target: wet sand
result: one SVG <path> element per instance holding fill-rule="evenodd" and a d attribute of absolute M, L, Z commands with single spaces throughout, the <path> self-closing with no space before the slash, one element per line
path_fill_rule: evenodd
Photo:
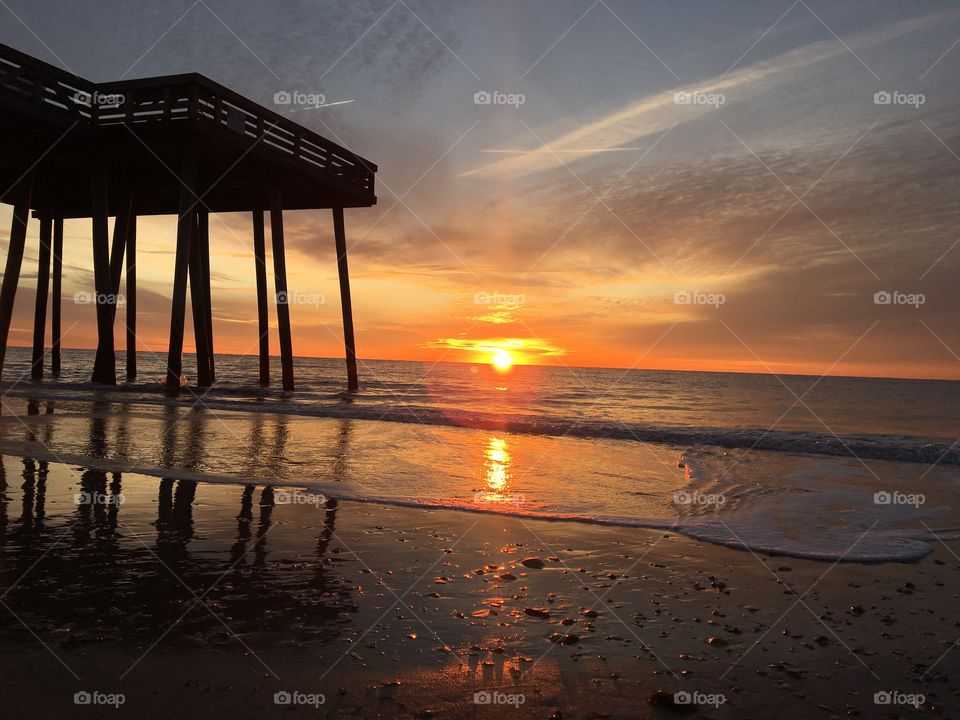
<path fill-rule="evenodd" d="M 306 715 L 317 717 L 402 717 L 633 718 L 908 717 L 919 711 L 904 704 L 877 705 L 875 693 L 923 694 L 922 712 L 960 717 L 957 677 L 959 627 L 954 608 L 960 584 L 960 560 L 943 544 L 918 563 L 838 564 L 762 556 L 694 541 L 672 533 L 349 502 L 302 494 L 293 489 L 199 483 L 108 473 L 5 456 L 0 550 L 4 609 L 0 616 L 0 668 L 6 689 L 5 717 L 248 717 Z M 122 707 L 74 705 L 74 693 L 85 692 L 124 696 Z M 287 692 L 303 705 L 275 705 L 275 694 Z M 686 691 L 697 705 L 676 705 L 675 693 Z M 101 501 L 77 506 L 77 492 Z"/>

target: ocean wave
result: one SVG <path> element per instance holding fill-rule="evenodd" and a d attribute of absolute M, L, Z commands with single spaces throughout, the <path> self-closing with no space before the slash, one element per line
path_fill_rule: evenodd
<path fill-rule="evenodd" d="M 942 440 L 903 435 L 841 434 L 776 429 L 673 426 L 660 426 L 579 417 L 573 419 L 541 414 L 499 413 L 466 410 L 460 407 L 409 403 L 401 405 L 381 398 L 370 398 L 343 392 L 283 394 L 256 386 L 226 386 L 193 395 L 167 396 L 160 392 L 159 384 L 143 383 L 107 389 L 92 383 L 62 383 L 55 385 L 9 387 L 8 396 L 86 403 L 97 402 L 116 402 L 152 405 L 200 406 L 213 410 L 283 414 L 295 416 L 399 422 L 556 437 L 645 442 L 687 447 L 698 445 L 794 453 L 960 466 L 960 446 Z"/>

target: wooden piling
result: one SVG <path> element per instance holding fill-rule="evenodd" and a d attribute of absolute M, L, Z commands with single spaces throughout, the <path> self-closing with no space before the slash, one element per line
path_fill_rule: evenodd
<path fill-rule="evenodd" d="M 98 349 L 92 377 L 93 382 L 112 385 L 116 384 L 113 327 L 113 306 L 116 298 L 112 296 L 108 218 L 109 205 L 108 190 L 108 178 L 105 168 L 99 167 L 94 170 L 92 200 L 92 235 L 95 291 L 94 302 L 97 316 L 98 338 Z"/>
<path fill-rule="evenodd" d="M 64 227 L 62 217 L 56 217 L 53 222 L 53 274 L 52 283 L 51 336 L 52 345 L 51 354 L 51 374 L 55 377 L 59 377 L 61 366 L 61 313 L 63 233 Z"/>
<path fill-rule="evenodd" d="M 281 189 L 275 185 L 270 192 L 270 206 L 272 243 L 279 336 L 281 355 L 282 386 L 284 391 L 294 391 L 294 384 L 292 342 L 290 320 L 290 301 L 288 292 L 285 261 Z"/>
<path fill-rule="evenodd" d="M 345 350 L 349 392 L 355 392 L 359 389 L 358 378 L 355 341 L 348 267 L 343 208 L 333 208 L 334 227 L 343 322 Z"/>
<path fill-rule="evenodd" d="M 269 386 L 270 382 L 269 357 L 269 326 L 267 300 L 267 288 L 265 254 L 264 212 L 256 209 L 253 213 L 253 229 L 257 295 L 259 346 L 259 382 L 261 386 Z"/>
<path fill-rule="evenodd" d="M 209 354 L 209 377 L 211 384 L 216 380 L 212 317 L 212 300 L 209 239 L 209 212 L 202 208 L 198 213 L 198 225 L 199 233 L 198 237 L 203 295 L 203 302 L 204 318 L 206 326 L 206 337 Z"/>
<path fill-rule="evenodd" d="M 110 316 L 110 333 L 111 341 L 115 348 L 115 338 L 114 329 L 119 301 L 121 280 L 133 198 L 130 191 L 121 206 L 114 222 L 113 237 L 110 250 L 109 269 L 110 283 L 109 302 L 106 306 Z M 104 364 L 109 363 L 115 366 L 115 353 L 108 351 L 98 343 L 97 354 L 95 362 L 95 370 Z"/>
<path fill-rule="evenodd" d="M 19 181 L 15 192 L 14 209 L 11 225 L 10 237 L 2 284 L 0 288 L 0 377 L 4 366 L 6 348 L 12 316 L 14 302 L 22 263 L 34 178 L 34 174 L 31 170 Z"/>
<path fill-rule="evenodd" d="M 135 213 L 131 212 L 128 229 L 127 238 L 126 265 L 126 375 L 128 381 L 134 380 L 137 375 L 136 350 L 137 343 L 136 326 L 136 293 L 136 255 L 137 217 Z"/>
<path fill-rule="evenodd" d="M 198 232 L 193 238 L 190 246 L 189 275 L 191 306 L 193 321 L 197 363 L 197 387 L 207 387 L 211 386 L 210 367 L 210 351 L 205 308 L 205 296 L 199 234 L 199 227 Z M 197 223 L 201 221 L 198 212 Z"/>
<path fill-rule="evenodd" d="M 132 206 L 132 192 L 122 205 L 115 219 L 113 238 L 110 257 L 110 273 L 112 293 L 119 295 L 127 239 Z M 113 306 L 114 312 L 116 312 L 116 306 Z"/>
<path fill-rule="evenodd" d="M 52 219 L 48 216 L 42 216 L 40 222 L 38 265 L 32 354 L 31 377 L 35 379 L 42 379 L 44 371 L 44 346 L 46 326 L 46 316 L 50 279 L 50 270 L 52 235 Z"/>
<path fill-rule="evenodd" d="M 180 178 L 182 183 L 179 195 L 179 214 L 171 311 L 170 336 L 169 340 L 166 383 L 168 390 L 179 390 L 182 370 L 182 354 L 188 269 L 191 243 L 195 228 L 194 192 L 197 176 L 197 158 L 193 152 L 188 152 L 184 157 Z"/>

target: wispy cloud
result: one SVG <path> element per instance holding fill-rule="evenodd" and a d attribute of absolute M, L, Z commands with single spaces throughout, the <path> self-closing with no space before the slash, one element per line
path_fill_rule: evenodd
<path fill-rule="evenodd" d="M 478 339 L 456 338 L 440 338 L 422 345 L 426 349 L 437 349 L 469 352 L 475 356 L 479 354 L 491 354 L 505 350 L 514 354 L 518 360 L 548 357 L 557 357 L 567 355 L 568 351 L 555 345 L 550 341 L 537 338 L 494 338 Z"/>
<path fill-rule="evenodd" d="M 874 47 L 956 16 L 956 12 L 924 16 L 898 22 L 879 30 L 871 30 L 856 34 L 844 44 L 832 38 L 807 44 L 770 59 L 758 62 L 726 74 L 709 78 L 697 83 L 683 85 L 645 98 L 607 114 L 534 149 L 469 170 L 461 175 L 488 178 L 502 176 L 520 176 L 556 167 L 558 163 L 553 154 L 576 153 L 580 159 L 630 145 L 638 139 L 660 133 L 677 124 L 688 123 L 715 111 L 715 105 L 707 103 L 677 103 L 678 94 L 690 95 L 695 93 L 722 95 L 726 104 L 768 91 L 793 79 L 797 73 L 819 63 L 856 51 Z"/>

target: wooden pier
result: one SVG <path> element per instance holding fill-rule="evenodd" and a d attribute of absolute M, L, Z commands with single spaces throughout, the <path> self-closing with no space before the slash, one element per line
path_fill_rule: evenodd
<path fill-rule="evenodd" d="M 43 378 L 45 323 L 50 304 L 52 329 L 51 373 L 60 373 L 63 220 L 90 217 L 98 339 L 92 381 L 116 384 L 114 332 L 121 277 L 126 271 L 126 378 L 136 378 L 136 245 L 138 216 L 178 215 L 166 383 L 173 391 L 181 386 L 183 341 L 188 285 L 195 337 L 198 387 L 210 386 L 216 377 L 210 282 L 209 214 L 242 211 L 252 214 L 252 253 L 256 276 L 261 385 L 270 383 L 264 212 L 269 212 L 283 390 L 294 390 L 293 348 L 285 257 L 283 210 L 332 209 L 343 317 L 348 389 L 355 392 L 358 382 L 344 226 L 344 209 L 373 206 L 376 165 L 286 118 L 196 73 L 95 84 L 0 44 L 0 199 L 14 208 L 0 297 L 0 367 L 2 371 L 30 215 L 39 220 L 38 280 L 34 321 L 32 378 Z M 111 240 L 108 218 L 116 219 Z"/>

